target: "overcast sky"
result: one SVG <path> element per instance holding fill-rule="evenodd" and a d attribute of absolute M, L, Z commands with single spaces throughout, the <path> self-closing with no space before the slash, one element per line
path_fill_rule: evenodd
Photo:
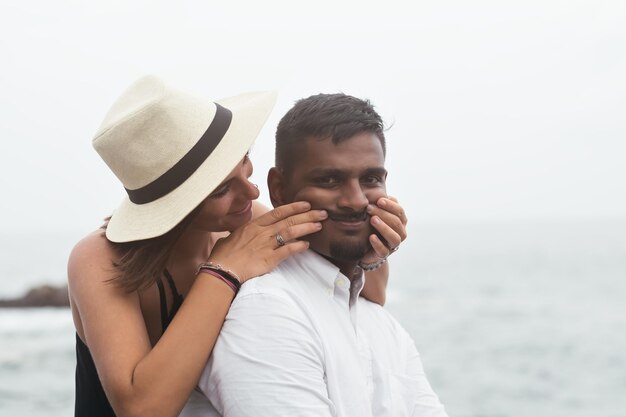
<path fill-rule="evenodd" d="M 133 80 L 146 73 L 159 74 L 181 86 L 215 99 L 249 90 L 274 88 L 280 91 L 279 103 L 253 149 L 256 180 L 265 187 L 265 174 L 273 161 L 273 135 L 277 121 L 297 98 L 320 92 L 343 92 L 371 99 L 390 126 L 388 144 L 389 192 L 402 200 L 413 222 L 501 219 L 607 217 L 626 216 L 626 1 L 436 1 L 424 2 L 324 1 L 202 2 L 29 0 L 0 5 L 0 186 L 0 232 L 22 230 L 90 230 L 121 201 L 123 189 L 91 147 L 91 139 L 112 102 Z"/>

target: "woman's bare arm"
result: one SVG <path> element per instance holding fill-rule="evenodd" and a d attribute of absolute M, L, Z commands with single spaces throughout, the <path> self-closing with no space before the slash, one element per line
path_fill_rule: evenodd
<path fill-rule="evenodd" d="M 93 236 L 77 245 L 71 255 L 68 268 L 70 292 L 73 306 L 80 318 L 79 335 L 89 348 L 97 368 L 99 377 L 111 404 L 117 416 L 173 416 L 178 414 L 196 383 L 212 349 L 234 294 L 226 284 L 212 277 L 199 277 L 194 283 L 178 313 L 155 347 L 151 346 L 142 314 L 137 292 L 127 293 L 119 287 L 107 282 L 113 275 L 111 262 L 115 255 L 103 237 Z"/>
<path fill-rule="evenodd" d="M 176 315 L 155 346 L 151 346 L 143 317 L 137 292 L 129 293 L 108 281 L 115 275 L 112 264 L 116 254 L 103 236 L 95 233 L 79 243 L 72 252 L 68 266 L 68 278 L 72 307 L 79 335 L 89 348 L 106 394 L 115 412 L 119 417 L 132 416 L 177 416 L 197 382 L 216 340 L 234 295 L 232 290 L 223 282 L 207 274 L 199 274 Z M 300 233 L 306 234 L 319 229 L 318 221 L 324 217 L 319 213 L 297 204 L 282 207 L 244 226 L 219 242 L 219 252 L 226 255 L 211 260 L 227 263 L 232 271 L 244 270 L 243 279 L 266 272 L 292 253 L 307 249 L 307 242 L 296 242 L 278 249 L 269 247 L 267 238 L 286 226 L 287 218 L 298 219 Z M 250 260 L 260 258 L 264 262 L 253 262 L 254 268 L 250 270 Z"/>
<path fill-rule="evenodd" d="M 372 302 L 384 306 L 386 299 L 386 291 L 389 275 L 389 267 L 388 262 L 377 269 L 373 271 L 364 272 L 365 276 L 365 283 L 362 291 L 360 295 Z"/>

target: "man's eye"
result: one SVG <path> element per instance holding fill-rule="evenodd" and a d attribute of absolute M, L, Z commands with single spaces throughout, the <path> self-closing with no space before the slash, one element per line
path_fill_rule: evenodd
<path fill-rule="evenodd" d="M 328 176 L 323 176 L 325 177 L 321 177 L 315 178 L 314 182 L 319 185 L 333 185 L 338 183 L 338 181 L 336 177 Z"/>
<path fill-rule="evenodd" d="M 378 176 L 367 176 L 362 179 L 362 181 L 363 183 L 368 184 L 376 184 L 381 182 L 382 180 L 382 178 Z"/>

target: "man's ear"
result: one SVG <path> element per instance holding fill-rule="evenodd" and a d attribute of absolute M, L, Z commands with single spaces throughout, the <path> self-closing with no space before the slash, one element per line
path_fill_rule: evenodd
<path fill-rule="evenodd" d="M 289 203 L 286 198 L 285 187 L 286 185 L 284 176 L 282 170 L 276 167 L 274 167 L 269 170 L 267 180 L 268 188 L 269 192 L 270 200 L 273 206 L 276 207 Z"/>

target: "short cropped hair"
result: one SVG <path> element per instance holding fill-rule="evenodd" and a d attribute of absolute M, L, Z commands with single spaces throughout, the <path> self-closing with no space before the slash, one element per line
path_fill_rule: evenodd
<path fill-rule="evenodd" d="M 364 132 L 370 132 L 376 134 L 381 143 L 384 156 L 386 152 L 383 120 L 368 100 L 363 100 L 341 93 L 335 94 L 319 94 L 298 100 L 279 122 L 276 133 L 276 147 L 275 162 L 276 166 L 286 172 L 290 172 L 296 159 L 294 150 L 307 138 L 313 138 L 322 140 L 329 138 L 336 144 L 357 134 Z"/>

